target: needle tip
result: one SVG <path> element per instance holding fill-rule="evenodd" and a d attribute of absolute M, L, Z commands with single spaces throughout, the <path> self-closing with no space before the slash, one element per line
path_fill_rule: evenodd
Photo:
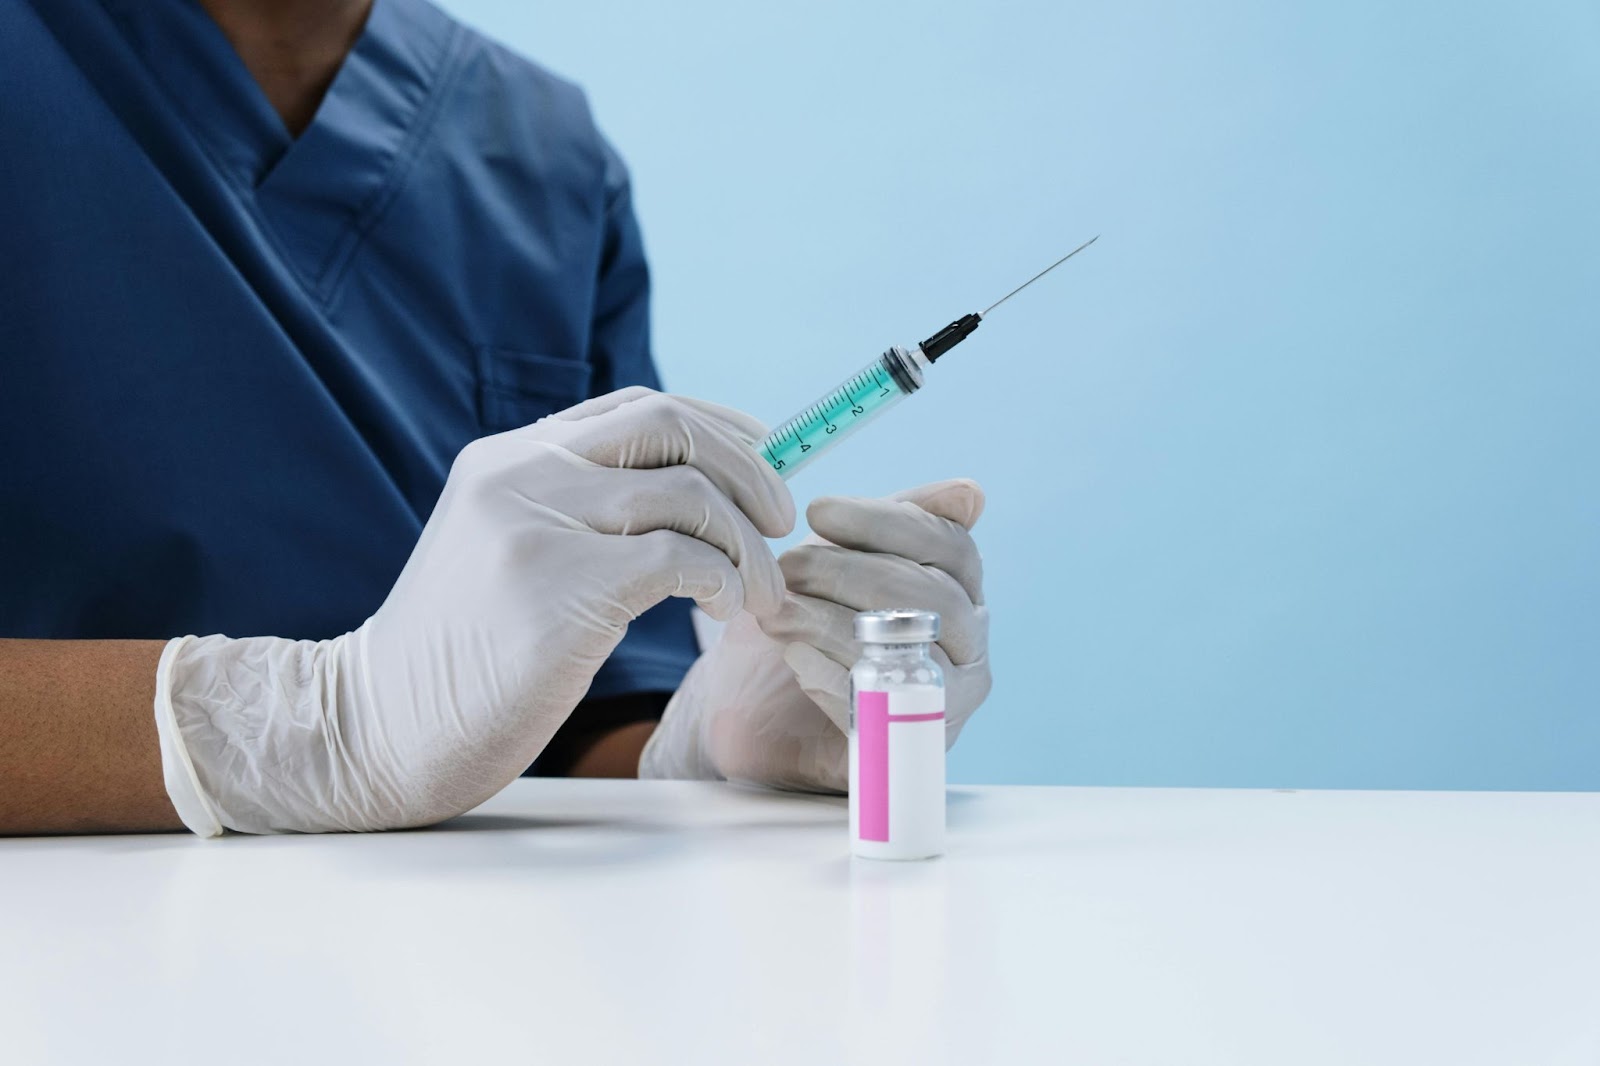
<path fill-rule="evenodd" d="M 987 308 L 974 316 L 980 320 L 996 308 L 1027 287 L 1098 240 L 1099 234 L 1097 234 L 1073 250 Z"/>

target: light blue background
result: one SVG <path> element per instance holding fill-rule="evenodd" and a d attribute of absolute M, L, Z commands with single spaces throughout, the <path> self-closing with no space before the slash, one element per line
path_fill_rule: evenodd
<path fill-rule="evenodd" d="M 927 390 L 795 481 L 796 494 L 876 493 L 956 474 L 978 477 L 991 495 L 981 526 L 993 616 L 994 695 L 951 756 L 956 781 L 1346 787 L 1595 789 L 1600 781 L 1600 12 L 1591 0 L 1508 3 L 1038 2 L 749 4 L 450 0 L 449 9 L 587 87 L 599 119 L 630 163 L 657 281 L 656 346 L 669 386 L 779 420 L 892 342 L 915 342 L 960 313 L 977 309 L 1091 234 L 1101 241 L 989 322 L 937 368 Z"/>

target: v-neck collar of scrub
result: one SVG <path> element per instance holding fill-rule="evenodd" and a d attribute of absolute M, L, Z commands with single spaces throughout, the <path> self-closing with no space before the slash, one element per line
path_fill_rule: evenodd
<path fill-rule="evenodd" d="M 425 134 L 458 50 L 461 27 L 425 0 L 375 0 L 366 23 L 305 130 L 294 139 L 223 32 L 195 0 L 102 0 L 184 117 L 225 179 L 266 221 L 297 272 L 317 296 L 328 299 L 358 241 L 384 205 Z"/>

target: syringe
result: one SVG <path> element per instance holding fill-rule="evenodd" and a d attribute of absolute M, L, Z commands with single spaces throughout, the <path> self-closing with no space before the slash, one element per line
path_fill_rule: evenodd
<path fill-rule="evenodd" d="M 1098 239 L 1097 235 L 1043 270 L 981 312 L 963 315 L 912 349 L 894 346 L 792 418 L 779 425 L 757 444 L 758 450 L 785 481 L 856 431 L 923 386 L 926 369 L 973 332 L 987 314 Z"/>

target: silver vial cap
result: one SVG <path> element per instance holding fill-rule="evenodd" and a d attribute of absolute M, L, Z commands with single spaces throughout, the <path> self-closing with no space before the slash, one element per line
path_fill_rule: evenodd
<path fill-rule="evenodd" d="M 940 631 L 940 617 L 936 612 L 912 609 L 888 609 L 860 612 L 855 616 L 854 633 L 857 641 L 878 644 L 903 644 L 929 642 L 937 639 Z"/>

